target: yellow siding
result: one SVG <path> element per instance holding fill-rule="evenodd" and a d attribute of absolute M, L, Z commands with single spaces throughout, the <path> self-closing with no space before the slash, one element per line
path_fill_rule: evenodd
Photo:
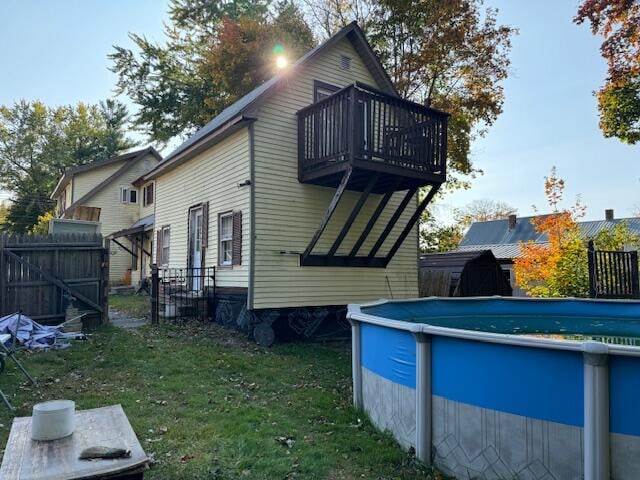
<path fill-rule="evenodd" d="M 298 253 L 303 252 L 327 209 L 335 190 L 298 183 L 296 111 L 313 102 L 313 79 L 341 86 L 360 81 L 376 87 L 375 81 L 348 40 L 345 39 L 305 67 L 302 72 L 291 78 L 285 88 L 281 89 L 260 107 L 255 128 L 255 216 L 256 241 L 253 308 L 264 308 L 342 304 L 376 299 L 382 297 L 406 297 L 417 296 L 417 230 L 411 232 L 387 269 L 330 267 L 300 267 Z M 314 252 L 326 252 L 349 214 L 358 194 L 349 191 L 344 197 Z M 347 253 L 364 227 L 380 196 L 374 195 L 367 202 L 337 254 Z M 396 193 L 359 253 L 366 253 L 381 231 L 404 193 Z M 409 207 L 382 248 L 381 253 L 385 253 L 398 236 L 412 212 Z M 339 68 L 341 54 L 352 58 L 351 71 L 344 71 Z"/>
<path fill-rule="evenodd" d="M 125 204 L 120 202 L 120 187 L 134 188 L 131 183 L 158 163 L 153 155 L 147 155 L 142 159 L 138 160 L 134 166 L 116 180 L 87 201 L 82 205 L 101 208 L 100 216 L 101 230 L 103 237 L 129 227 L 140 218 L 140 195 L 138 195 L 138 204 Z M 77 187 L 81 185 L 81 193 L 74 191 L 76 200 L 123 166 L 123 161 L 115 164 L 99 169 L 100 175 L 93 171 L 77 174 L 74 178 Z M 110 281 L 120 281 L 131 266 L 131 255 L 113 242 L 111 246 L 110 271 Z M 118 240 L 129 248 L 129 242 L 125 239 Z"/>
<path fill-rule="evenodd" d="M 74 202 L 80 199 L 92 189 L 114 173 L 123 166 L 124 162 L 120 161 L 113 164 L 79 173 L 74 175 L 73 182 L 73 200 Z"/>
<path fill-rule="evenodd" d="M 231 210 L 241 210 L 243 223 L 242 265 L 224 268 L 220 267 L 216 275 L 217 286 L 248 287 L 250 220 L 249 210 L 250 194 L 250 186 L 238 187 L 238 184 L 250 179 L 248 130 L 243 129 L 182 165 L 156 179 L 156 197 L 155 220 L 156 230 L 169 224 L 171 230 L 170 253 L 170 267 L 183 268 L 187 265 L 187 235 L 188 211 L 191 206 L 209 201 L 209 241 L 205 259 L 205 266 L 217 266 L 218 214 Z"/>

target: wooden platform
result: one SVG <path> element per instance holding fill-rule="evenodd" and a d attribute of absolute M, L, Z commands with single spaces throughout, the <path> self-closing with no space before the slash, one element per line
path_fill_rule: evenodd
<path fill-rule="evenodd" d="M 14 419 L 0 470 L 0 480 L 63 480 L 99 478 L 104 479 L 127 479 L 142 478 L 144 472 L 147 468 L 148 460 L 121 406 L 115 405 L 106 407 L 76 412 L 76 426 L 73 434 L 63 439 L 47 442 L 32 441 L 31 436 L 31 417 L 18 417 Z M 80 451 L 93 446 L 106 446 L 126 449 L 131 451 L 131 458 L 95 460 L 79 460 Z"/>

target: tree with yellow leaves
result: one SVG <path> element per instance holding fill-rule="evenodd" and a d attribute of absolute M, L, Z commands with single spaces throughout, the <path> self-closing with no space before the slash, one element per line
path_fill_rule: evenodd
<path fill-rule="evenodd" d="M 553 213 L 535 217 L 532 222 L 536 232 L 546 234 L 548 243 L 543 244 L 528 242 L 520 244 L 521 257 L 515 259 L 514 266 L 517 286 L 533 297 L 562 297 L 569 296 L 582 297 L 588 295 L 588 278 L 587 255 L 577 222 L 585 213 L 585 207 L 578 198 L 571 208 L 561 208 L 565 184 L 564 180 L 558 177 L 554 166 L 549 177 L 545 177 L 545 195 Z"/>

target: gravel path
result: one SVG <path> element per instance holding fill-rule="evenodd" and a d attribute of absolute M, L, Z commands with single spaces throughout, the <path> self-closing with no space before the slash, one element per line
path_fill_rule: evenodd
<path fill-rule="evenodd" d="M 142 326 L 146 324 L 148 321 L 144 318 L 135 318 L 123 312 L 118 311 L 111 308 L 109 310 L 109 319 L 111 323 L 115 326 L 126 329 L 137 328 Z"/>

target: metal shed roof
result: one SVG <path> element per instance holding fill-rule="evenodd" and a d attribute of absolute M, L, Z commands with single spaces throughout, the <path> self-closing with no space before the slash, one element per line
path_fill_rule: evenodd
<path fill-rule="evenodd" d="M 536 231 L 531 221 L 536 217 L 518 217 L 514 228 L 509 228 L 509 219 L 504 219 L 473 223 L 459 245 L 458 251 L 490 249 L 497 258 L 513 258 L 518 256 L 519 249 L 518 242 L 524 242 L 547 243 L 547 236 Z M 582 237 L 586 239 L 591 238 L 603 230 L 612 230 L 617 224 L 625 222 L 633 234 L 640 235 L 640 218 L 631 217 L 616 219 L 578 222 Z"/>

